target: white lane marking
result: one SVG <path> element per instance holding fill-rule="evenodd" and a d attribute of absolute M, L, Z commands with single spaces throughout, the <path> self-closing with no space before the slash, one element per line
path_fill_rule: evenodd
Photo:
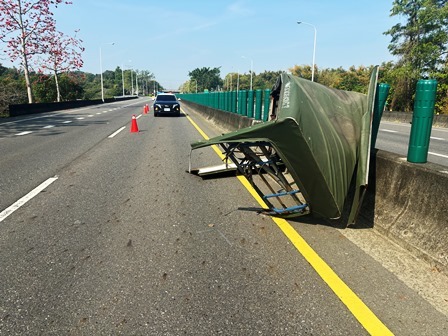
<path fill-rule="evenodd" d="M 127 127 L 125 126 L 123 126 L 123 127 L 119 129 L 110 135 L 109 134 L 108 138 L 112 138 L 114 137 L 124 129 Z"/>
<path fill-rule="evenodd" d="M 98 112 L 95 114 L 100 115 L 105 112 Z"/>
<path fill-rule="evenodd" d="M 37 195 L 51 184 L 59 178 L 56 176 L 51 178 L 50 178 L 37 187 L 10 206 L 4 210 L 0 213 L 0 222 L 1 222 L 18 209 L 25 204 L 30 200 Z"/>
<path fill-rule="evenodd" d="M 72 121 L 66 121 L 62 122 L 62 124 L 68 124 L 74 122 Z"/>
<path fill-rule="evenodd" d="M 16 134 L 14 135 L 19 136 L 26 135 L 32 133 L 32 131 L 26 131 L 22 132 Z"/>
<path fill-rule="evenodd" d="M 139 115 L 135 118 L 138 119 L 143 116 L 142 115 L 142 114 Z"/>
<path fill-rule="evenodd" d="M 94 115 L 89 115 L 86 117 L 94 117 Z"/>
<path fill-rule="evenodd" d="M 444 158 L 448 158 L 448 155 L 445 155 L 432 152 L 429 152 L 427 153 L 435 156 L 443 157 Z"/>
<path fill-rule="evenodd" d="M 95 108 L 96 104 L 91 106 L 83 108 L 76 108 L 65 110 L 63 111 L 65 112 L 54 113 L 48 112 L 51 114 L 42 116 L 23 119 L 7 122 L 2 123 L 1 125 L 5 125 L 19 123 L 28 121 L 33 120 L 46 118 L 54 116 L 65 115 L 72 113 L 78 113 L 79 111 L 83 111 Z M 138 101 L 134 102 L 134 103 L 116 107 L 116 109 L 119 109 L 127 107 L 138 104 L 141 104 L 141 100 L 139 98 Z M 119 102 L 107 103 L 108 104 L 114 105 L 122 103 L 118 101 Z"/>
<path fill-rule="evenodd" d="M 444 141 L 445 139 L 444 138 L 434 137 L 430 137 L 430 139 L 435 140 L 439 140 Z"/>
<path fill-rule="evenodd" d="M 75 119 L 82 120 L 86 118 L 83 117 L 79 117 Z"/>
<path fill-rule="evenodd" d="M 380 129 L 380 131 L 392 133 L 398 133 L 398 131 L 385 129 Z"/>
<path fill-rule="evenodd" d="M 43 127 L 45 129 L 47 129 L 55 127 L 55 125 L 48 125 Z"/>

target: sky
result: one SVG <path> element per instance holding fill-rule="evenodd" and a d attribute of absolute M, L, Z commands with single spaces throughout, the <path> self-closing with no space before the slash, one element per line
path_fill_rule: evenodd
<path fill-rule="evenodd" d="M 280 70 L 287 71 L 295 65 L 313 65 L 314 26 L 316 30 L 315 64 L 320 68 L 344 68 L 375 65 L 394 59 L 388 50 L 390 36 L 382 34 L 398 22 L 399 18 L 389 16 L 393 0 L 313 0 L 202 0 L 72 0 L 72 5 L 60 5 L 54 12 L 58 30 L 70 35 L 79 29 L 77 36 L 82 39 L 85 50 L 83 54 L 84 65 L 82 71 L 100 74 L 100 57 L 103 71 L 113 70 L 118 66 L 125 69 L 147 70 L 153 73 L 157 81 L 167 89 L 176 89 L 189 78 L 188 73 L 197 68 L 207 67 L 212 68 L 219 67 L 222 79 L 230 72 L 249 73 L 251 66 L 255 73 Z M 4 66 L 12 66 L 4 58 L 1 62 Z M 299 25 L 297 21 L 307 22 Z"/>

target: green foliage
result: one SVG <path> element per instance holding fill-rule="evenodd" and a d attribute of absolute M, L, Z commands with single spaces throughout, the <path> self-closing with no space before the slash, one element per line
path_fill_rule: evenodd
<path fill-rule="evenodd" d="M 272 88 L 283 71 L 264 71 L 264 72 L 254 76 L 253 83 L 253 89 L 261 89 Z"/>
<path fill-rule="evenodd" d="M 57 102 L 57 94 L 54 75 L 40 75 L 32 74 L 33 84 L 33 90 L 36 102 Z M 65 73 L 58 76 L 59 78 L 59 85 L 62 101 L 69 101 L 78 99 L 83 96 L 84 91 L 81 85 L 83 78 L 82 74 L 73 74 Z"/>
<path fill-rule="evenodd" d="M 220 67 L 214 68 L 212 69 L 208 67 L 204 67 L 202 68 L 197 68 L 192 71 L 188 74 L 191 80 L 196 80 L 197 82 L 198 92 L 202 92 L 204 89 L 208 89 L 210 91 L 214 91 L 219 89 L 223 85 L 223 81 L 220 77 Z"/>
<path fill-rule="evenodd" d="M 311 80 L 312 76 L 312 67 L 307 65 L 303 65 L 299 66 L 298 65 L 294 65 L 293 67 L 288 70 L 290 70 L 292 75 Z M 315 67 L 315 81 L 319 81 L 318 75 L 319 76 L 317 67 Z"/>
<path fill-rule="evenodd" d="M 390 109 L 395 110 L 411 111 L 413 107 L 413 96 L 417 81 L 422 78 L 432 77 L 438 80 L 437 111 L 443 113 L 447 113 L 447 79 L 446 75 L 447 69 L 448 25 L 448 5 L 446 0 L 394 0 L 390 16 L 399 16 L 404 19 L 404 23 L 398 23 L 384 33 L 391 36 L 391 42 L 389 46 L 390 52 L 400 58 L 397 63 L 387 67 L 387 76 L 390 81 L 391 91 Z"/>
<path fill-rule="evenodd" d="M 163 87 L 154 79 L 154 74 L 147 70 L 140 71 L 132 70 L 122 70 L 119 66 L 114 71 L 108 70 L 103 73 L 103 83 L 105 98 L 109 98 L 123 95 L 123 83 L 125 90 L 125 95 L 136 94 L 137 83 L 139 88 L 139 94 L 152 94 L 154 89 L 163 91 Z M 67 101 L 81 99 L 89 100 L 96 99 L 101 99 L 101 75 L 77 71 L 75 72 L 65 72 L 58 75 L 62 101 Z M 27 103 L 27 95 L 23 72 L 13 68 L 9 68 L 3 67 L 0 63 L 0 116 L 6 116 L 8 104 Z M 54 75 L 31 73 L 30 75 L 33 85 L 33 94 L 36 102 L 52 102 L 57 101 L 57 94 Z M 132 71 L 132 83 L 131 80 L 131 71 Z M 137 79 L 136 83 L 136 74 L 138 74 Z"/>
<path fill-rule="evenodd" d="M 8 117 L 8 105 L 13 104 L 26 103 L 27 101 L 26 87 L 25 86 L 24 80 L 19 80 L 18 71 L 15 69 L 9 69 L 4 67 L 0 65 L 0 117 Z"/>

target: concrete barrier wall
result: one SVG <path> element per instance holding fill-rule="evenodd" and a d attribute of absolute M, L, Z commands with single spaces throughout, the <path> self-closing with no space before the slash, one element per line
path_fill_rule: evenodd
<path fill-rule="evenodd" d="M 100 98 L 95 100 L 81 100 L 60 102 L 44 103 L 23 104 L 19 104 L 9 105 L 9 116 L 12 117 L 24 115 L 34 114 L 62 110 L 82 107 L 94 105 L 103 104 L 103 101 Z M 104 100 L 104 103 L 108 103 L 125 100 L 133 99 L 138 98 L 135 96 L 131 96 L 127 97 L 108 98 Z"/>
<path fill-rule="evenodd" d="M 197 104 L 192 102 L 182 101 L 182 103 L 189 107 L 193 109 L 200 114 L 209 121 L 226 130 L 231 131 L 250 126 L 257 122 L 253 119 L 233 113 L 212 108 Z"/>
<path fill-rule="evenodd" d="M 413 253 L 417 257 L 425 260 L 448 275 L 448 167 L 430 163 L 420 164 L 408 163 L 406 159 L 395 154 L 378 150 L 371 163 L 371 173 L 369 187 L 360 213 L 361 221 Z"/>
<path fill-rule="evenodd" d="M 384 151 L 377 151 L 372 157 L 370 170 L 371 174 L 369 186 L 360 214 L 357 227 L 371 227 L 408 250 L 416 256 L 425 260 L 442 271 L 448 274 L 448 167 L 429 163 L 423 164 L 415 164 L 409 163 L 398 155 Z M 252 125 L 254 121 L 246 117 L 184 101 L 183 104 L 204 116 L 208 120 L 229 131 Z M 406 116 L 398 116 L 402 119 L 412 115 L 407 112 Z M 390 115 L 392 119 L 396 116 Z"/>

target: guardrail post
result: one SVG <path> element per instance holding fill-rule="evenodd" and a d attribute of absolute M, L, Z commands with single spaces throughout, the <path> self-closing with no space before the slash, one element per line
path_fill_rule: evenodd
<path fill-rule="evenodd" d="M 231 104 L 231 111 L 232 113 L 236 113 L 237 111 L 237 96 L 236 91 L 232 91 L 231 94 L 232 103 Z"/>
<path fill-rule="evenodd" d="M 237 114 L 241 115 L 242 113 L 242 103 L 241 105 L 242 97 L 242 92 L 243 91 L 239 90 L 237 96 Z"/>
<path fill-rule="evenodd" d="M 241 102 L 240 100 L 241 106 L 241 115 L 246 116 L 247 116 L 247 91 L 245 90 L 241 90 Z"/>
<path fill-rule="evenodd" d="M 384 109 L 388 94 L 390 89 L 390 85 L 385 83 L 378 83 L 375 98 L 373 115 L 372 128 L 372 132 L 371 151 L 375 148 L 376 141 L 380 123 Z"/>
<path fill-rule="evenodd" d="M 263 121 L 267 121 L 269 118 L 270 97 L 270 89 L 265 89 L 264 92 L 264 106 L 263 117 Z"/>
<path fill-rule="evenodd" d="M 224 92 L 222 91 L 220 91 L 219 94 L 219 108 L 220 110 L 224 110 L 225 102 Z"/>
<path fill-rule="evenodd" d="M 255 119 L 258 120 L 262 120 L 262 90 L 259 89 L 255 91 Z"/>
<path fill-rule="evenodd" d="M 214 94 L 214 106 L 212 106 L 216 109 L 219 109 L 219 92 L 215 91 Z"/>
<path fill-rule="evenodd" d="M 254 92 L 255 91 L 251 90 L 247 92 L 249 93 L 248 94 L 247 107 L 248 105 L 247 115 L 249 118 L 253 118 L 254 116 Z"/>
<path fill-rule="evenodd" d="M 223 109 L 224 111 L 228 111 L 229 99 L 228 100 L 229 93 L 228 91 L 224 91 L 223 93 L 224 97 L 224 102 Z"/>
<path fill-rule="evenodd" d="M 414 163 L 425 163 L 427 160 L 430 138 L 434 113 L 435 99 L 436 95 L 437 81 L 433 79 L 428 80 L 420 80 L 417 82 L 416 93 L 414 104 L 414 108 L 410 138 L 408 152 L 407 161 Z"/>

